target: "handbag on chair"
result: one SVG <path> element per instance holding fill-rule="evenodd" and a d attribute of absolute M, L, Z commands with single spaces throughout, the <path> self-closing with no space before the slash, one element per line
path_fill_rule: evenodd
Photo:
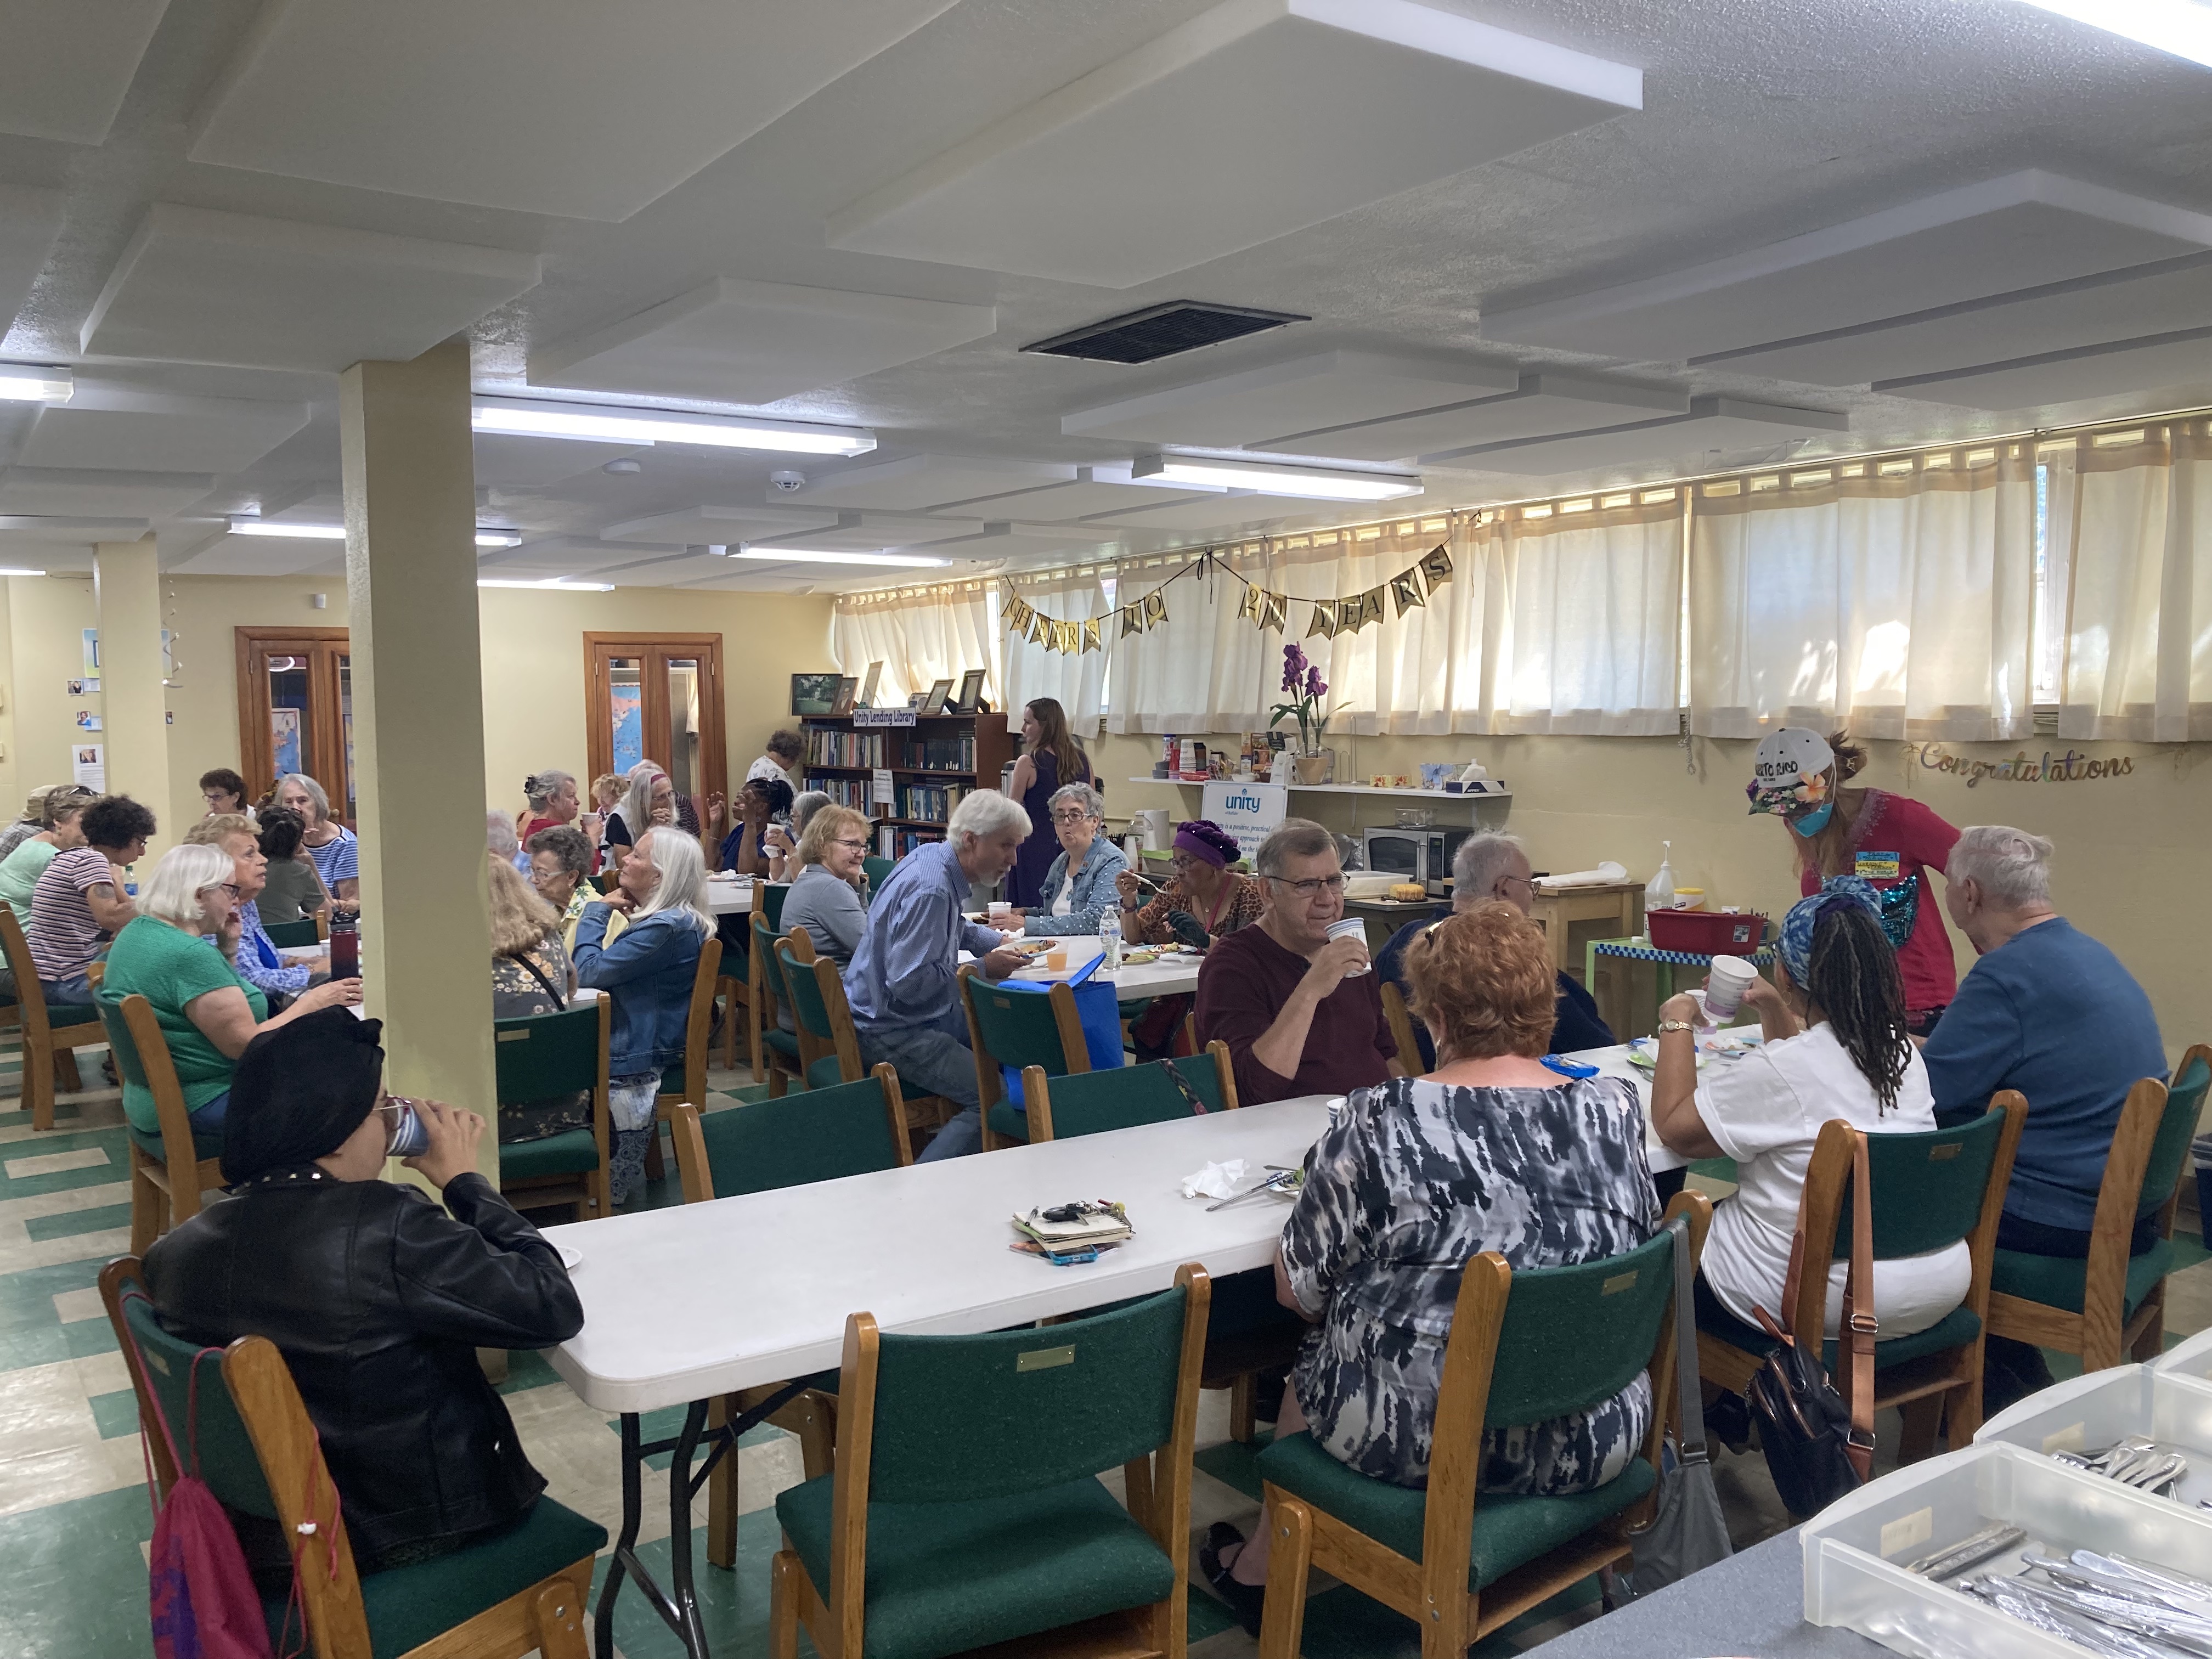
<path fill-rule="evenodd" d="M 1808 1353 L 1763 1306 L 1753 1309 L 1759 1322 L 1778 1345 L 1767 1356 L 1747 1390 L 1750 1408 L 1759 1425 L 1761 1446 L 1779 1494 L 1793 1516 L 1806 1519 L 1864 1483 L 1870 1476 L 1873 1452 L 1874 1354 L 1877 1324 L 1873 1308 L 1870 1181 L 1866 1134 L 1854 1131 L 1851 1250 L 1842 1306 L 1839 1352 L 1847 1396 L 1832 1386 L 1817 1351 Z M 1785 1312 L 1797 1305 L 1806 1237 L 1801 1212 L 1781 1300 Z"/>
<path fill-rule="evenodd" d="M 1693 1277 L 1687 1218 L 1678 1216 L 1667 1224 L 1674 1237 L 1677 1366 L 1680 1426 L 1676 1466 L 1662 1476 L 1656 1508 L 1650 1526 L 1628 1534 L 1635 1560 L 1630 1591 L 1639 1597 L 1729 1558 L 1734 1551 L 1710 1463 L 1699 1387 L 1695 1321 L 1692 1316 Z"/>

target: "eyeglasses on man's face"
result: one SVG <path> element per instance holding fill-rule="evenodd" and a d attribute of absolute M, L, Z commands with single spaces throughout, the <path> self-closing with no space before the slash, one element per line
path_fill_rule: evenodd
<path fill-rule="evenodd" d="M 1273 877 L 1267 878 L 1288 889 L 1302 898 L 1310 901 L 1325 894 L 1333 895 L 1340 894 L 1346 886 L 1347 878 L 1340 872 L 1324 877 L 1297 880 Z"/>

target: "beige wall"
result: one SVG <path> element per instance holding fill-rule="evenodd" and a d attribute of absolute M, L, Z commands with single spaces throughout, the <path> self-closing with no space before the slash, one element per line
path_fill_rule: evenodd
<path fill-rule="evenodd" d="M 1922 767 L 1916 745 L 1879 743 L 1860 781 L 1917 797 L 1954 824 L 2007 823 L 2054 840 L 2054 896 L 2071 920 L 2112 946 L 2150 992 L 2170 1054 L 2212 1037 L 2212 978 L 2203 964 L 2212 921 L 2212 744 L 2072 744 L 2039 738 L 2031 743 L 1946 746 L 1948 751 L 1989 761 L 2075 751 L 2094 759 L 2132 757 L 2132 770 L 2115 779 L 2048 783 L 1985 778 L 1971 787 L 1960 776 Z M 1417 775 L 1419 762 L 1480 759 L 1515 792 L 1503 825 L 1526 840 L 1538 869 L 1581 870 L 1613 858 L 1641 879 L 1654 874 L 1668 839 L 1677 884 L 1705 887 L 1711 904 L 1732 903 L 1778 915 L 1796 896 L 1787 832 L 1774 818 L 1748 815 L 1743 792 L 1754 744 L 1695 739 L 1686 751 L 1673 739 L 1541 737 L 1516 738 L 1336 738 L 1339 776 Z M 1095 738 L 1096 763 L 1116 816 L 1147 805 L 1195 812 L 1197 790 L 1124 781 L 1148 774 L 1159 752 L 1158 738 Z M 1305 795 L 1292 801 L 1334 830 L 1391 823 L 1391 799 Z M 1960 973 L 1972 966 L 1972 948 L 1954 933 Z M 1439 822 L 1465 823 L 1464 808 L 1439 805 Z"/>

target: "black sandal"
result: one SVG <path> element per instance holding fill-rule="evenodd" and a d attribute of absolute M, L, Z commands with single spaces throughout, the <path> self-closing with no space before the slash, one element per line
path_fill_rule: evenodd
<path fill-rule="evenodd" d="M 1228 1522 L 1216 1522 L 1209 1528 L 1206 1540 L 1199 1552 L 1199 1563 L 1207 1583 L 1225 1604 L 1248 1634 L 1256 1638 L 1261 1632 L 1266 1591 L 1264 1585 L 1249 1585 L 1232 1577 L 1231 1566 L 1221 1564 L 1220 1551 L 1231 1544 L 1246 1545 L 1244 1534 Z"/>

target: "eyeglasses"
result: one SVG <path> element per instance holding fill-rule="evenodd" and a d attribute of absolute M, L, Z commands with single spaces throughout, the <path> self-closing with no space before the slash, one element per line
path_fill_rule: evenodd
<path fill-rule="evenodd" d="M 835 841 L 833 844 L 840 847 L 865 851 L 870 844 L 866 839 L 844 839 L 841 838 Z"/>
<path fill-rule="evenodd" d="M 1063 824 L 1079 824 L 1091 820 L 1092 815 L 1079 808 L 1064 811 L 1054 810 L 1050 815 L 1053 822 Z"/>
<path fill-rule="evenodd" d="M 234 900 L 238 899 L 241 890 L 239 885 L 234 883 L 217 884 L 219 889 Z"/>
<path fill-rule="evenodd" d="M 1310 900 L 1324 893 L 1334 895 L 1342 893 L 1347 884 L 1347 878 L 1340 872 L 1326 877 L 1294 881 L 1278 877 L 1266 878 L 1288 888 L 1303 898 Z"/>

